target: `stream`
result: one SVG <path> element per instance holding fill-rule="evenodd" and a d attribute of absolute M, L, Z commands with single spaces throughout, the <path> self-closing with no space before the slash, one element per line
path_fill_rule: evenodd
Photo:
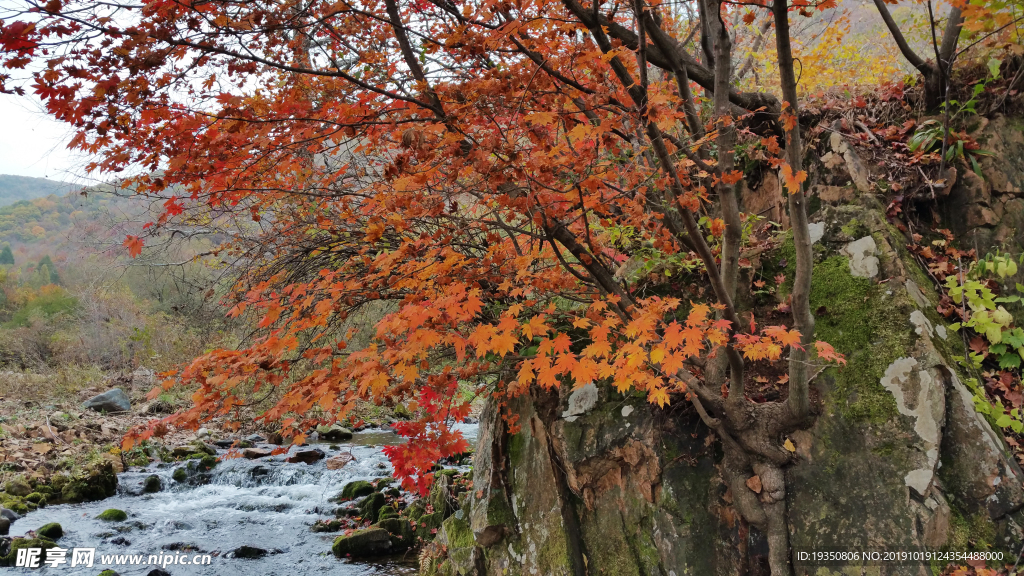
<path fill-rule="evenodd" d="M 163 568 L 173 576 L 297 576 L 323 574 L 343 576 L 402 576 L 416 574 L 416 551 L 411 551 L 402 556 L 357 562 L 336 559 L 329 548 L 339 533 L 313 533 L 309 527 L 318 519 L 331 519 L 337 504 L 327 501 L 353 480 L 370 480 L 391 475 L 392 468 L 381 448 L 405 441 L 392 432 L 372 429 L 356 433 L 351 441 L 314 444 L 329 456 L 349 451 L 356 459 L 339 470 L 327 470 L 324 459 L 314 464 L 285 463 L 286 454 L 254 460 L 235 458 L 222 461 L 210 472 L 209 484 L 176 483 L 170 476 L 186 462 L 154 463 L 144 468 L 133 468 L 118 475 L 118 494 L 101 501 L 76 504 L 51 505 L 31 512 L 11 525 L 11 535 L 23 534 L 51 522 L 59 522 L 65 531 L 57 545 L 68 550 L 66 564 L 38 569 L 11 568 L 11 573 L 34 573 L 67 576 L 95 576 L 105 569 L 112 569 L 122 576 L 145 576 L 158 565 L 105 565 L 100 557 L 114 555 L 140 555 L 143 563 L 152 555 L 209 554 L 213 557 L 208 565 L 169 565 Z M 93 567 L 70 567 L 73 548 L 96 548 Z M 233 558 L 231 552 L 245 545 L 270 551 L 266 556 L 252 559 Z M 130 516 L 125 522 L 104 522 L 94 517 L 109 508 L 124 510 Z M 160 475 L 164 489 L 158 493 L 143 494 L 142 483 L 151 474 Z M 477 426 L 472 424 L 457 425 L 471 445 L 476 443 Z"/>

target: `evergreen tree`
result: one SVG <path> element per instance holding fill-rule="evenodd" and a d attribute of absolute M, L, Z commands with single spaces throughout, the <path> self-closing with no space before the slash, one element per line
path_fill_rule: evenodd
<path fill-rule="evenodd" d="M 55 265 L 47 254 L 41 259 L 37 268 L 37 274 L 41 284 L 61 284 L 61 279 L 57 271 Z"/>
<path fill-rule="evenodd" d="M 4 247 L 0 252 L 0 265 L 14 265 L 15 263 L 14 257 L 9 245 Z"/>

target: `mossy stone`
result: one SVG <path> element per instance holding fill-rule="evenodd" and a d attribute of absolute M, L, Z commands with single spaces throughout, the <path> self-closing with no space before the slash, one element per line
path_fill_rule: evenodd
<path fill-rule="evenodd" d="M 381 508 L 378 513 L 377 518 L 378 522 L 390 518 L 397 518 L 399 515 L 398 510 L 392 505 L 386 505 Z"/>
<path fill-rule="evenodd" d="M 107 521 L 117 522 L 126 520 L 128 516 L 124 511 L 117 509 L 108 509 L 96 516 L 96 519 Z"/>
<path fill-rule="evenodd" d="M 153 493 L 161 491 L 163 487 L 162 482 L 159 476 L 155 474 L 149 476 L 144 480 L 143 487 L 143 492 L 148 493 Z"/>
<path fill-rule="evenodd" d="M 375 527 L 385 529 L 392 537 L 392 546 L 394 551 L 396 551 L 410 547 L 415 542 L 415 534 L 409 521 L 405 519 L 396 517 L 384 519 L 375 524 Z"/>
<path fill-rule="evenodd" d="M 183 482 L 187 479 L 188 475 L 187 471 L 184 467 L 176 468 L 172 474 L 172 479 L 178 482 Z"/>
<path fill-rule="evenodd" d="M 358 507 L 360 514 L 363 518 L 375 520 L 377 517 L 380 511 L 385 505 L 385 496 L 379 492 L 374 492 L 363 499 L 358 505 Z"/>
<path fill-rule="evenodd" d="M 56 541 L 63 536 L 63 531 L 62 527 L 59 523 L 53 522 L 55 523 L 49 523 L 42 526 L 36 530 L 36 534 L 41 537 Z"/>
<path fill-rule="evenodd" d="M 374 487 L 370 482 L 363 480 L 359 480 L 348 483 L 344 486 L 337 499 L 345 500 L 349 500 L 368 495 L 374 492 Z"/>
<path fill-rule="evenodd" d="M 202 456 L 199 463 L 197 465 L 197 469 L 204 472 L 212 469 L 219 463 L 216 457 L 208 454 Z"/>
<path fill-rule="evenodd" d="M 386 530 L 377 526 L 365 529 L 359 530 L 347 536 L 340 536 L 333 542 L 332 551 L 335 556 L 340 558 L 348 556 L 357 557 L 375 556 L 385 554 L 392 550 L 392 535 Z"/>
<path fill-rule="evenodd" d="M 13 566 L 16 562 L 18 550 L 26 548 L 40 548 L 44 550 L 58 547 L 56 543 L 50 539 L 37 537 L 38 538 L 16 538 L 11 541 L 9 552 L 6 556 L 0 556 L 0 566 Z M 43 555 L 45 558 L 45 551 Z"/>
<path fill-rule="evenodd" d="M 25 496 L 26 501 L 38 504 L 42 501 L 45 502 L 45 498 L 44 495 L 38 492 L 33 492 Z"/>

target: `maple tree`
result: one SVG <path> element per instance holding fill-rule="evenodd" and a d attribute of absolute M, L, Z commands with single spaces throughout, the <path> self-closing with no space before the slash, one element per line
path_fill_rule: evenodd
<path fill-rule="evenodd" d="M 164 213 L 146 232 L 123 240 L 132 256 L 144 251 L 146 239 L 193 207 L 210 206 L 250 217 L 263 232 L 238 236 L 221 248 L 245 263 L 229 315 L 252 317 L 260 335 L 241 350 L 215 350 L 197 359 L 166 382 L 196 386 L 193 408 L 133 434 L 127 443 L 165 429 L 238 413 L 252 395 L 281 392 L 261 417 L 299 440 L 312 422 L 341 420 L 360 402 L 409 401 L 420 417 L 398 427 L 410 441 L 387 451 L 406 487 L 428 488 L 435 460 L 467 450 L 466 442 L 450 425 L 468 412 L 457 393 L 461 385 L 476 385 L 502 402 L 523 394 L 548 395 L 594 383 L 644 394 L 652 404 L 688 401 L 723 443 L 723 471 L 741 516 L 768 534 L 772 574 L 790 574 L 784 473 L 795 452 L 785 435 L 810 425 L 812 369 L 843 357 L 815 339 L 809 296 L 813 262 L 807 216 L 797 85 L 789 26 L 792 11 L 807 13 L 831 5 L 787 0 L 747 4 L 774 25 L 778 86 L 772 91 L 742 92 L 733 77 L 733 6 L 719 0 L 701 0 L 696 18 L 667 3 L 583 4 L 577 0 L 455 3 L 450 0 L 283 1 L 153 0 L 142 4 L 51 0 L 5 16 L 0 33 L 4 66 L 0 90 L 37 93 L 51 114 L 77 128 L 70 146 L 98 156 L 90 169 L 115 174 L 134 171 L 122 184 L 141 193 L 165 196 Z M 758 141 L 785 183 L 795 260 L 791 297 L 792 327 L 761 325 L 737 304 L 746 217 L 738 208 L 742 174 L 735 152 L 739 139 Z M 781 401 L 752 402 L 746 371 L 752 363 L 778 361 L 789 355 L 786 395 Z M 686 280 L 643 291 L 624 271 L 630 261 L 651 256 L 685 262 Z M 381 302 L 384 316 L 369 329 L 352 320 Z"/>

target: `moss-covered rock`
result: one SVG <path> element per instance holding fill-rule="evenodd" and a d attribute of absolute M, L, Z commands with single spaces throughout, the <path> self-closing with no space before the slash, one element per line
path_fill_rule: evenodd
<path fill-rule="evenodd" d="M 42 526 L 36 530 L 36 534 L 41 537 L 56 541 L 62 537 L 64 533 L 61 524 L 53 522 L 55 523 L 49 523 Z"/>
<path fill-rule="evenodd" d="M 107 509 L 95 517 L 97 519 L 110 522 L 118 522 L 127 520 L 128 516 L 124 511 L 117 509 Z"/>
<path fill-rule="evenodd" d="M 72 503 L 101 500 L 116 494 L 117 478 L 112 464 L 108 460 L 102 463 L 91 466 L 63 481 L 61 489 L 61 501 Z"/>
<path fill-rule="evenodd" d="M 13 496 L 24 497 L 30 495 L 34 491 L 31 485 L 24 477 L 18 476 L 6 482 L 3 487 L 5 492 Z"/>
<path fill-rule="evenodd" d="M 380 511 L 385 505 L 386 500 L 384 495 L 379 492 L 374 492 L 363 499 L 358 505 L 358 509 L 362 518 L 373 520 L 377 518 Z"/>
<path fill-rule="evenodd" d="M 201 472 L 206 472 L 213 469 L 218 463 L 218 459 L 214 455 L 204 454 L 200 459 L 195 468 Z"/>
<path fill-rule="evenodd" d="M 38 504 L 42 501 L 45 505 L 45 496 L 39 492 L 32 492 L 24 497 L 26 501 Z"/>
<path fill-rule="evenodd" d="M 336 557 L 351 557 L 355 558 L 375 556 L 386 554 L 392 552 L 392 536 L 387 530 L 377 527 L 373 527 L 359 530 L 347 536 L 339 536 L 332 545 L 332 551 Z"/>
<path fill-rule="evenodd" d="M 434 512 L 429 514 L 423 514 L 415 523 L 415 532 L 416 536 L 425 540 L 429 540 L 433 539 L 436 532 L 441 526 L 444 520 L 444 515 L 440 512 Z"/>
<path fill-rule="evenodd" d="M 392 505 L 384 505 L 379 511 L 377 517 L 378 521 L 384 520 L 390 518 L 397 518 L 399 514 L 398 510 Z"/>
<path fill-rule="evenodd" d="M 188 470 L 184 467 L 178 467 L 172 474 L 172 479 L 178 482 L 183 482 L 187 480 L 188 476 Z"/>
<path fill-rule="evenodd" d="M 162 490 L 163 486 L 160 476 L 154 474 L 147 477 L 146 478 L 143 483 L 143 492 L 148 493 L 155 493 Z"/>
<path fill-rule="evenodd" d="M 345 485 L 339 495 L 337 495 L 336 500 L 350 500 L 371 494 L 375 491 L 373 484 L 364 480 L 356 480 Z"/>
<path fill-rule="evenodd" d="M 14 566 L 17 558 L 17 551 L 21 549 L 30 548 L 39 548 L 44 550 L 43 555 L 45 557 L 45 550 L 58 547 L 58 545 L 50 539 L 37 537 L 38 538 L 14 538 L 11 542 L 9 553 L 5 556 L 0 556 L 0 566 Z"/>
<path fill-rule="evenodd" d="M 374 527 L 381 528 L 387 531 L 392 537 L 392 550 L 396 552 L 409 548 L 415 543 L 415 534 L 409 521 L 403 518 L 394 517 L 381 520 Z"/>

